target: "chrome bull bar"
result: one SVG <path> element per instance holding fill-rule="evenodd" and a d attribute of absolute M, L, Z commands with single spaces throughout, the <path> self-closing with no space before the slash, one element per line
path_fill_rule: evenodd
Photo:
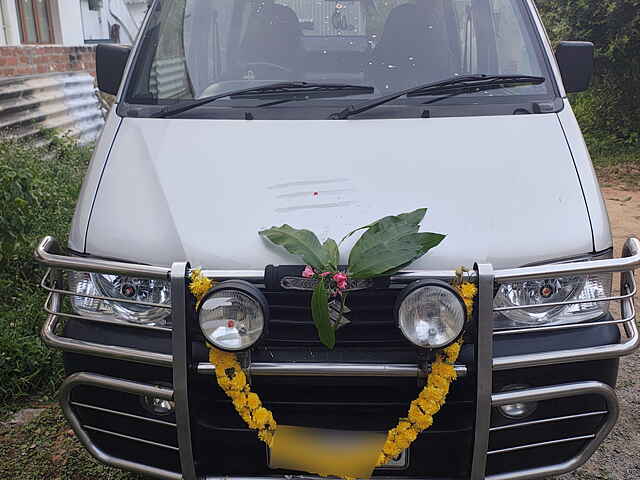
<path fill-rule="evenodd" d="M 540 395 L 544 398 L 555 398 L 586 393 L 597 393 L 605 397 L 608 405 L 605 422 L 597 433 L 587 439 L 564 439 L 568 441 L 590 440 L 577 457 L 563 464 L 487 477 L 491 480 L 526 480 L 564 473 L 584 463 L 610 431 L 617 417 L 617 402 L 610 388 L 596 382 L 587 382 L 494 394 L 491 387 L 493 371 L 536 366 L 614 358 L 629 354 L 639 346 L 640 338 L 635 322 L 634 296 L 636 287 L 633 271 L 640 263 L 640 241 L 631 237 L 625 244 L 621 258 L 520 268 L 494 271 L 490 265 L 477 265 L 467 278 L 478 284 L 479 292 L 477 308 L 478 335 L 474 361 L 477 388 L 474 448 L 470 480 L 485 479 L 487 455 L 501 454 L 488 449 L 491 407 L 529 395 Z M 186 330 L 186 281 L 189 271 L 187 263 L 178 262 L 170 268 L 135 264 L 62 254 L 53 237 L 45 237 L 36 250 L 35 258 L 50 269 L 42 284 L 49 294 L 45 308 L 48 314 L 42 330 L 42 338 L 48 346 L 70 352 L 172 368 L 174 373 L 173 399 L 176 403 L 176 414 L 182 473 L 162 473 L 139 465 L 117 464 L 95 449 L 87 447 L 99 460 L 129 469 L 169 479 L 196 480 L 189 427 L 187 372 L 189 363 Z M 584 328 L 604 324 L 616 324 L 622 326 L 625 334 L 619 343 L 594 347 L 494 358 L 492 350 L 494 336 L 506 334 L 493 331 L 493 317 L 496 310 L 493 305 L 493 288 L 496 283 L 559 276 L 615 272 L 621 273 L 620 295 L 592 300 L 588 303 L 620 301 L 621 319 L 607 321 L 531 328 L 507 332 L 522 334 L 542 331 Z M 167 354 L 89 342 L 65 337 L 56 333 L 59 324 L 66 317 L 90 322 L 100 320 L 62 312 L 63 297 L 76 294 L 63 289 L 61 270 L 117 274 L 170 280 L 172 284 L 172 328 L 157 328 L 172 336 L 173 354 Z M 251 375 L 336 376 L 371 376 L 416 377 L 425 374 L 417 365 L 393 364 L 275 363 L 251 363 L 246 367 Z M 404 285 L 423 278 L 451 280 L 456 276 L 453 271 L 410 270 L 401 272 L 391 278 L 391 283 Z M 205 270 L 205 274 L 218 280 L 241 279 L 259 284 L 264 281 L 262 271 Z M 204 362 L 194 367 L 198 373 L 211 374 L 216 366 Z M 84 431 L 73 419 L 73 413 L 67 408 L 65 413 L 76 431 Z M 459 375 L 467 374 L 467 365 L 457 365 Z M 109 320 L 110 323 L 142 328 L 147 327 Z M 109 298 L 85 295 L 90 298 L 105 299 Z M 581 302 L 560 302 L 567 305 Z"/>
<path fill-rule="evenodd" d="M 621 295 L 604 298 L 596 301 L 620 301 L 622 318 L 608 321 L 528 328 L 493 332 L 493 336 L 586 328 L 596 325 L 621 324 L 627 337 L 620 343 L 598 347 L 504 357 L 493 358 L 493 370 L 502 370 L 532 366 L 613 358 L 629 354 L 640 345 L 640 338 L 635 321 L 635 311 L 633 298 L 637 290 L 633 272 L 640 264 L 640 240 L 631 237 L 625 244 L 622 257 L 617 259 L 547 265 L 494 271 L 493 282 L 500 282 L 568 275 L 621 272 Z M 43 280 L 42 285 L 49 293 L 45 307 L 48 316 L 42 329 L 42 338 L 47 345 L 67 351 L 154 365 L 171 367 L 173 363 L 172 355 L 93 343 L 63 337 L 56 334 L 57 327 L 63 318 L 73 318 L 90 321 L 104 321 L 61 312 L 62 297 L 76 294 L 58 287 L 52 273 L 56 270 L 70 270 L 100 273 L 110 273 L 170 280 L 171 268 L 126 263 L 85 257 L 62 255 L 54 237 L 45 237 L 35 251 L 35 259 L 50 268 Z M 414 365 L 386 365 L 382 367 L 376 364 L 341 365 L 329 363 L 296 364 L 284 363 L 249 364 L 248 370 L 254 375 L 274 375 L 399 376 L 420 376 L 423 372 Z M 454 271 L 408 270 L 392 276 L 391 283 L 406 284 L 423 278 L 451 280 L 456 276 Z M 263 281 L 263 272 L 251 270 L 205 270 L 208 276 L 221 280 L 234 278 L 259 283 Z M 214 366 L 202 362 L 198 367 L 198 372 L 209 374 Z M 147 326 L 127 323 L 129 327 L 148 328 L 170 332 L 171 328 Z M 477 272 L 470 272 L 470 279 L 477 281 Z M 90 298 L 105 299 L 109 297 L 85 295 Z M 586 301 L 558 302 L 568 305 Z M 463 375 L 466 369 L 459 365 L 458 372 Z M 494 309 L 491 304 L 492 311 L 503 311 L 502 307 Z M 107 323 L 124 324 L 109 319 Z M 525 305 L 522 309 L 533 308 Z"/>
<path fill-rule="evenodd" d="M 488 451 L 486 455 L 497 455 L 511 451 L 528 449 L 546 445 L 552 445 L 576 441 L 589 440 L 576 457 L 562 463 L 543 467 L 487 476 L 486 480 L 528 480 L 563 474 L 575 470 L 586 462 L 614 427 L 619 415 L 619 411 L 617 398 L 612 388 L 600 382 L 589 381 L 535 388 L 525 390 L 504 392 L 492 395 L 492 407 L 518 402 L 531 402 L 584 395 L 597 394 L 604 398 L 607 410 L 595 413 L 604 416 L 604 420 L 596 433 L 577 437 L 564 438 L 536 444 L 526 444 L 500 450 Z M 526 426 L 532 422 L 521 422 L 523 423 L 509 425 L 510 428 L 518 428 Z M 490 428 L 490 433 L 495 430 Z M 560 421 L 566 419 L 560 417 Z M 549 419 L 554 421 L 559 419 Z"/>
<path fill-rule="evenodd" d="M 110 435 L 123 435 L 118 433 L 94 428 L 88 425 L 83 425 L 73 409 L 74 403 L 71 399 L 71 394 L 74 388 L 85 385 L 139 395 L 146 395 L 172 401 L 174 397 L 174 391 L 170 389 L 101 375 L 86 373 L 76 373 L 66 378 L 61 387 L 58 395 L 64 415 L 72 427 L 82 445 L 98 460 L 106 464 L 131 471 L 168 480 L 180 480 L 184 478 L 181 473 L 166 470 L 115 457 L 107 453 L 95 445 L 91 440 L 87 431 L 99 430 Z M 144 443 L 149 441 L 127 435 L 128 439 Z M 131 416 L 127 413 L 110 410 L 113 414 Z M 148 420 L 144 416 L 137 419 Z"/>
<path fill-rule="evenodd" d="M 512 451 L 586 440 L 587 442 L 577 455 L 568 461 L 543 467 L 487 476 L 485 480 L 531 480 L 570 472 L 584 464 L 610 432 L 618 419 L 619 413 L 617 398 L 612 388 L 600 382 L 586 381 L 580 382 L 492 394 L 491 399 L 492 407 L 518 402 L 542 401 L 584 395 L 598 395 L 604 399 L 606 406 L 604 410 L 575 415 L 522 422 L 502 427 L 489 428 L 489 436 L 492 432 L 507 428 L 513 429 L 524 428 L 532 424 L 559 422 L 569 419 L 590 416 L 604 417 L 601 425 L 595 433 L 576 437 L 567 437 L 540 443 L 525 444 L 498 450 L 487 451 L 487 455 L 499 455 Z M 183 473 L 166 470 L 115 457 L 103 451 L 91 441 L 90 432 L 94 431 L 125 438 L 130 441 L 147 444 L 152 443 L 156 446 L 176 450 L 173 446 L 154 442 L 131 435 L 124 435 L 115 431 L 95 428 L 90 425 L 83 424 L 75 412 L 74 407 L 98 408 L 75 402 L 70 398 L 74 388 L 85 385 L 139 395 L 147 395 L 173 401 L 177 400 L 173 389 L 89 373 L 77 373 L 70 376 L 64 381 L 59 394 L 60 401 L 64 413 L 80 441 L 95 458 L 104 463 L 117 467 L 167 480 L 192 480 L 196 478 L 187 476 Z M 275 477 L 225 477 L 207 476 L 205 480 L 274 480 Z M 133 415 L 108 408 L 108 414 L 131 417 Z M 303 475 L 290 478 L 320 480 L 320 477 Z M 138 420 L 153 421 L 157 420 L 144 417 L 134 416 Z M 378 477 L 384 480 L 392 480 L 393 477 Z M 176 424 L 161 422 L 168 425 L 179 428 Z"/>

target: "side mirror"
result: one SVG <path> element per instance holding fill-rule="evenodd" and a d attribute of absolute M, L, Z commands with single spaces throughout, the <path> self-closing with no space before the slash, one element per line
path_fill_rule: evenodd
<path fill-rule="evenodd" d="M 128 58 L 131 51 L 131 47 L 117 45 L 105 44 L 99 44 L 96 49 L 96 70 L 98 87 L 102 92 L 113 95 L 117 95 Z"/>
<path fill-rule="evenodd" d="M 593 73 L 594 57 L 594 46 L 592 42 L 564 41 L 557 46 L 555 53 L 565 88 L 568 93 L 572 93 L 584 91 L 588 89 L 590 85 Z"/>

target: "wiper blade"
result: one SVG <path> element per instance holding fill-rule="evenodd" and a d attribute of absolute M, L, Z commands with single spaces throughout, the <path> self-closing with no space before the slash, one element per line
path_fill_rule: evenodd
<path fill-rule="evenodd" d="M 448 85 L 440 85 L 426 88 L 407 94 L 407 97 L 413 97 L 429 95 L 442 95 L 453 96 L 462 94 L 521 85 L 538 85 L 546 81 L 544 77 L 521 75 L 496 75 L 492 76 L 484 76 L 481 78 Z M 437 98 L 435 101 L 441 100 Z"/>
<path fill-rule="evenodd" d="M 471 92 L 517 85 L 540 84 L 547 80 L 543 77 L 520 75 L 497 75 L 476 74 L 472 75 L 457 76 L 439 81 L 413 87 L 384 96 L 364 104 L 357 108 L 351 105 L 343 110 L 330 115 L 329 119 L 345 119 L 389 102 L 406 95 L 408 97 L 435 95 L 441 94 L 446 96 L 427 103 L 434 103 L 444 98 Z"/>
<path fill-rule="evenodd" d="M 371 94 L 376 90 L 372 86 L 341 84 L 319 84 L 313 86 L 300 89 L 293 88 L 275 91 L 263 92 L 252 94 L 243 94 L 242 97 L 265 99 L 272 99 L 272 101 L 255 106 L 258 108 L 271 106 L 294 101 L 303 101 L 315 98 L 332 98 L 356 95 L 362 95 Z"/>
<path fill-rule="evenodd" d="M 347 95 L 373 93 L 374 88 L 369 86 L 329 83 L 301 82 L 278 82 L 255 87 L 230 91 L 219 94 L 206 97 L 186 103 L 166 107 L 152 115 L 152 117 L 159 118 L 164 118 L 179 114 L 226 97 L 235 98 L 243 97 L 246 98 L 269 98 L 280 97 L 284 94 L 292 94 L 296 97 L 291 100 L 298 99 L 302 95 L 318 95 L 322 92 L 329 92 L 333 93 L 340 92 Z"/>

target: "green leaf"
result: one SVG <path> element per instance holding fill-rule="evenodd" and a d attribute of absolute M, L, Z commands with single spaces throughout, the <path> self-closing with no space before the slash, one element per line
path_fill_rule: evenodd
<path fill-rule="evenodd" d="M 328 258 L 328 262 L 329 270 L 336 271 L 339 261 L 339 257 L 340 255 L 338 246 L 334 239 L 329 238 L 323 243 L 322 247 L 326 254 Z"/>
<path fill-rule="evenodd" d="M 359 231 L 363 230 L 368 229 L 379 223 L 394 219 L 404 223 L 418 227 L 418 226 L 426 214 L 427 210 L 426 208 L 422 208 L 411 212 L 400 214 L 396 216 L 388 216 L 374 222 L 370 224 L 356 229 L 352 231 L 343 237 L 340 243 L 353 235 Z M 416 233 L 418 230 L 416 227 Z"/>
<path fill-rule="evenodd" d="M 418 233 L 420 222 L 426 213 L 426 209 L 420 209 L 413 212 L 399 215 L 386 217 L 372 224 L 356 243 L 351 251 L 349 259 L 349 272 L 353 278 L 369 278 L 392 274 L 408 265 L 425 254 L 432 248 L 438 245 L 446 236 L 434 233 Z"/>
<path fill-rule="evenodd" d="M 379 223 L 390 220 L 395 221 L 396 219 L 401 222 L 413 225 L 419 225 L 424 218 L 427 212 L 427 208 L 421 208 L 414 211 L 400 214 L 396 216 L 392 216 L 386 217 L 374 223 Z"/>
<path fill-rule="evenodd" d="M 320 340 L 327 348 L 332 349 L 334 348 L 336 340 L 335 331 L 330 322 L 328 302 L 329 302 L 329 292 L 326 287 L 323 280 L 320 280 L 314 289 L 311 301 L 311 307 L 312 315 Z"/>
<path fill-rule="evenodd" d="M 376 223 L 374 221 L 374 223 L 361 227 L 358 228 L 350 232 L 341 239 L 340 244 L 341 244 L 347 239 L 356 233 L 362 230 L 368 229 L 369 228 Z"/>
<path fill-rule="evenodd" d="M 266 238 L 275 244 L 283 247 L 291 254 L 299 256 L 308 265 L 318 270 L 323 270 L 325 266 L 329 263 L 329 256 L 314 233 L 308 230 L 297 230 L 286 224 L 279 227 L 275 227 L 259 232 L 260 235 Z"/>
<path fill-rule="evenodd" d="M 367 227 L 368 229 L 356 243 L 352 249 L 349 259 L 350 266 L 358 259 L 367 255 L 367 249 L 371 248 L 381 241 L 388 240 L 392 240 L 411 233 L 417 233 L 419 230 L 419 225 L 426 213 L 426 209 L 418 209 L 413 212 L 402 214 L 395 216 L 387 216 L 371 224 Z"/>
<path fill-rule="evenodd" d="M 409 265 L 439 244 L 446 236 L 441 234 L 433 233 L 409 233 L 409 234 L 380 242 L 368 248 L 366 256 L 358 256 L 350 265 L 349 269 L 353 278 L 370 278 L 390 275 Z"/>

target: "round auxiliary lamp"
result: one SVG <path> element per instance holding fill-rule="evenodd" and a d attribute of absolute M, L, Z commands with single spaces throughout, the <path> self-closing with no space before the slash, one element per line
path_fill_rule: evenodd
<path fill-rule="evenodd" d="M 249 349 L 263 338 L 268 325 L 269 313 L 268 305 L 263 293 L 255 286 L 247 282 L 239 280 L 229 280 L 216 285 L 204 296 L 197 309 L 199 325 L 206 339 L 215 347 L 227 352 L 239 352 Z M 395 313 L 399 328 L 407 340 L 418 347 L 426 349 L 439 349 L 447 347 L 459 339 L 463 333 L 467 324 L 466 306 L 459 293 L 447 283 L 437 280 L 421 280 L 408 285 L 398 296 L 395 307 Z"/>
<path fill-rule="evenodd" d="M 203 297 L 197 308 L 197 315 L 200 328 L 206 339 L 211 345 L 221 350 L 229 352 L 237 352 L 248 350 L 263 338 L 267 328 L 269 317 L 269 310 L 267 301 L 263 293 L 255 286 L 245 281 L 239 280 L 229 280 L 217 284 Z"/>
<path fill-rule="evenodd" d="M 395 306 L 395 313 L 398 325 L 405 338 L 418 347 L 431 350 L 445 348 L 458 340 L 465 330 L 468 318 L 464 301 L 459 293 L 448 283 L 438 280 L 421 280 L 412 283 L 403 290 L 397 298 Z"/>

